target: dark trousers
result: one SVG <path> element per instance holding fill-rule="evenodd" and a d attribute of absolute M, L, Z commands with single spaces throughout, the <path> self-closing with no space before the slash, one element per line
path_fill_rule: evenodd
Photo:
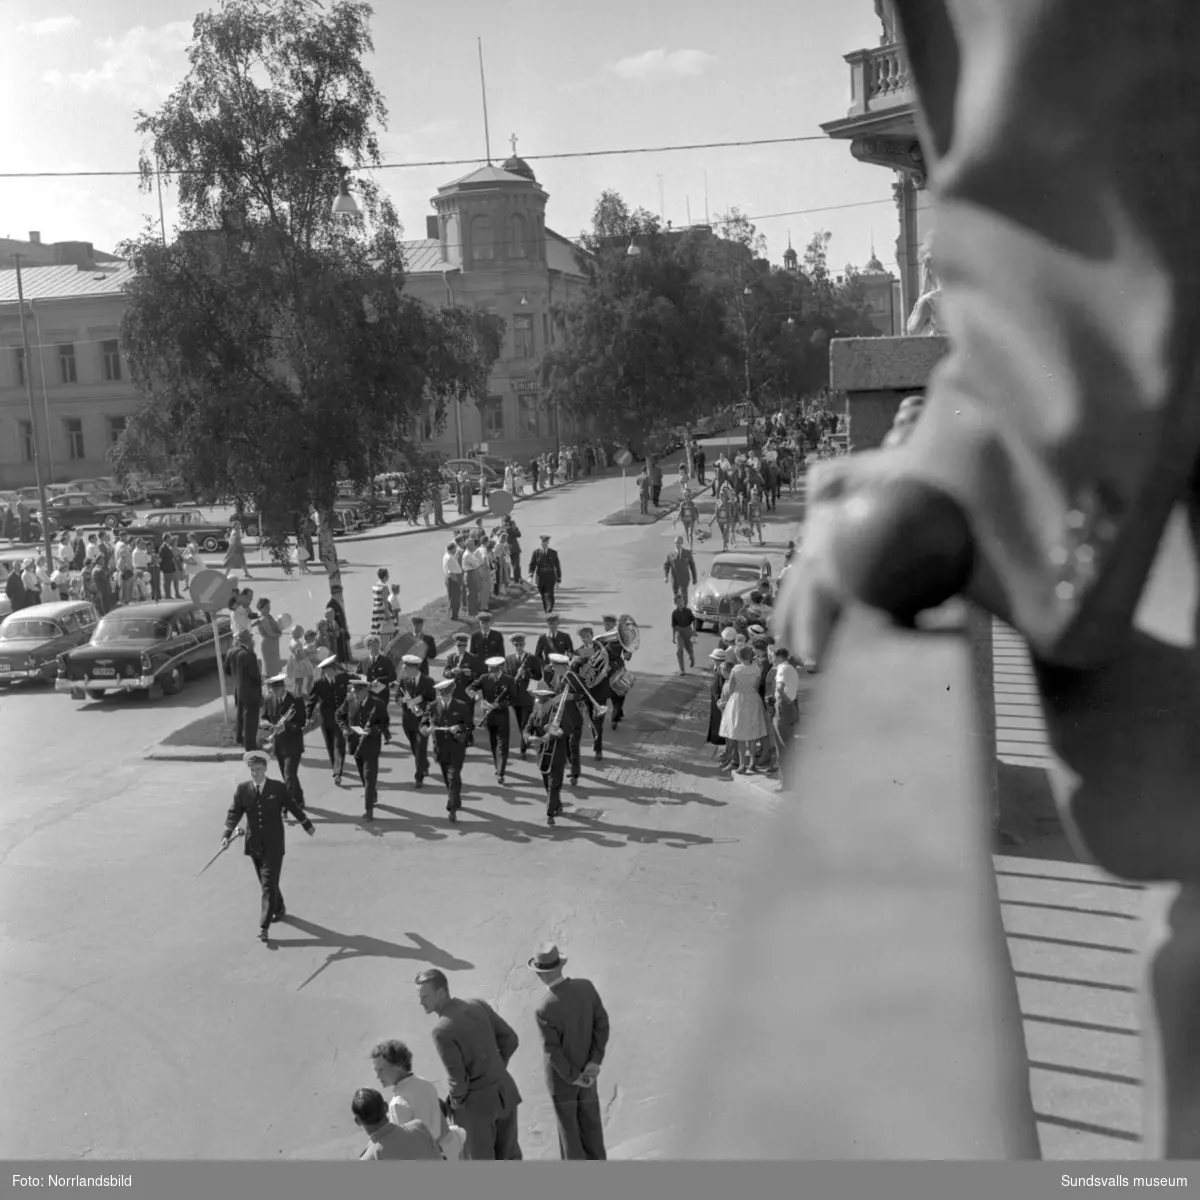
<path fill-rule="evenodd" d="M 516 715 L 521 751 L 523 755 L 528 751 L 528 743 L 526 733 L 527 726 L 533 711 L 533 706 L 526 707 L 515 707 L 513 711 Z"/>
<path fill-rule="evenodd" d="M 651 503 L 656 507 L 660 506 L 660 498 L 662 486 L 661 484 L 651 484 Z"/>
<path fill-rule="evenodd" d="M 549 612 L 553 610 L 555 603 L 555 595 L 556 579 L 538 578 L 538 589 L 542 600 L 544 611 Z"/>
<path fill-rule="evenodd" d="M 457 744 L 453 747 L 441 750 L 438 755 L 438 763 L 447 791 L 447 812 L 457 812 L 461 807 L 461 773 L 466 751 L 465 745 Z"/>
<path fill-rule="evenodd" d="M 414 759 L 415 767 L 415 777 L 417 781 L 421 781 L 429 774 L 428 745 L 428 739 L 419 733 L 419 721 L 405 717 L 401 723 Z"/>
<path fill-rule="evenodd" d="M 236 712 L 235 720 L 236 738 L 238 744 L 248 751 L 258 747 L 257 737 L 261 716 L 261 704 L 246 706 L 239 703 Z"/>
<path fill-rule="evenodd" d="M 510 742 L 510 723 L 509 710 L 506 708 L 488 716 L 487 727 L 490 747 L 497 774 L 503 777 L 508 765 Z"/>
<path fill-rule="evenodd" d="M 261 887 L 261 896 L 260 927 L 265 930 L 274 918 L 285 910 L 284 900 L 280 888 L 280 882 L 283 858 L 282 854 L 268 856 L 255 854 L 250 856 Z"/>
<path fill-rule="evenodd" d="M 149 569 L 151 588 L 151 595 L 153 600 L 157 601 L 162 599 L 162 577 L 160 568 L 152 561 Z"/>
<path fill-rule="evenodd" d="M 594 754 L 598 757 L 603 753 L 603 742 L 604 726 L 607 715 L 607 709 L 600 717 L 589 717 L 592 736 L 592 746 Z"/>
<path fill-rule="evenodd" d="M 606 1160 L 601 1111 L 596 1086 L 584 1088 L 571 1088 L 569 1094 L 553 1093 L 552 1099 L 558 1130 L 561 1158 L 565 1160 Z"/>
<path fill-rule="evenodd" d="M 299 769 L 304 749 L 303 745 L 279 747 L 277 740 L 275 756 L 281 776 L 297 806 L 302 810 L 306 805 L 302 786 L 299 779 Z"/>
<path fill-rule="evenodd" d="M 510 553 L 510 558 L 513 580 L 520 583 L 522 576 L 520 554 L 520 550 L 512 550 Z"/>
<path fill-rule="evenodd" d="M 799 720 L 799 711 L 797 702 L 784 699 L 775 706 L 771 721 L 771 734 L 779 765 L 780 783 L 786 786 L 790 785 L 791 779 L 790 769 L 792 753 L 792 743 Z"/>
<path fill-rule="evenodd" d="M 345 738 L 343 732 L 336 724 L 330 725 L 322 724 L 321 728 L 333 774 L 340 778 L 343 772 L 346 749 Z"/>
<path fill-rule="evenodd" d="M 377 801 L 377 787 L 380 755 L 378 750 L 373 750 L 365 754 L 354 756 L 360 780 L 363 784 L 365 792 L 365 810 L 372 811 Z"/>
<path fill-rule="evenodd" d="M 614 692 L 611 697 L 612 709 L 612 726 L 615 729 L 620 720 L 624 719 L 624 707 L 625 697 Z"/>
<path fill-rule="evenodd" d="M 707 485 L 705 477 L 705 466 L 702 464 L 697 464 L 696 467 L 698 484 L 702 487 L 706 487 Z"/>
<path fill-rule="evenodd" d="M 567 734 L 569 763 L 570 767 L 570 778 L 572 783 L 576 782 L 581 774 L 581 751 L 582 727 L 580 726 Z"/>
<path fill-rule="evenodd" d="M 512 1093 L 506 1088 L 488 1089 L 484 1096 L 474 1097 L 467 1106 L 460 1105 L 453 1108 L 454 1120 L 466 1133 L 466 1141 L 462 1154 L 463 1160 L 522 1160 L 518 1137 L 518 1105 L 512 1102 Z"/>
<path fill-rule="evenodd" d="M 562 809 L 561 794 L 566 764 L 566 755 L 555 754 L 549 771 L 542 771 L 543 785 L 547 794 L 547 816 L 554 816 Z"/>
<path fill-rule="evenodd" d="M 451 619 L 457 621 L 462 602 L 463 582 L 463 575 L 446 575 L 446 583 Z"/>

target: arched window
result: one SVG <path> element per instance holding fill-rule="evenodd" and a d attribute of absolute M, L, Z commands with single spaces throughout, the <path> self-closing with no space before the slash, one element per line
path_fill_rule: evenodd
<path fill-rule="evenodd" d="M 471 218 L 470 229 L 471 252 L 473 261 L 486 261 L 494 258 L 494 238 L 492 220 L 490 216 L 481 214 Z"/>
<path fill-rule="evenodd" d="M 524 258 L 528 257 L 526 230 L 526 222 L 524 216 L 518 213 L 514 213 L 509 217 L 510 247 L 510 255 L 514 258 Z"/>

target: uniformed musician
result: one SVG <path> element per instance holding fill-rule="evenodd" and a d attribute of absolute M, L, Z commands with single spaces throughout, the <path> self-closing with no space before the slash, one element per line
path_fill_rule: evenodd
<path fill-rule="evenodd" d="M 546 617 L 547 632 L 539 637 L 535 650 L 536 656 L 545 667 L 554 654 L 570 656 L 574 653 L 574 644 L 569 634 L 559 629 L 559 617 L 555 614 L 551 614 Z"/>
<path fill-rule="evenodd" d="M 618 636 L 607 636 L 618 634 L 618 616 L 606 613 L 602 618 L 604 627 L 603 634 L 610 659 L 609 679 L 624 668 L 631 656 L 624 648 Z M 612 711 L 611 726 L 614 732 L 625 715 L 624 708 L 626 696 L 615 693 L 610 686 Z"/>
<path fill-rule="evenodd" d="M 543 665 L 537 657 L 528 653 L 526 649 L 526 638 L 524 634 L 515 634 L 510 638 L 514 652 L 506 658 L 505 673 L 514 678 L 513 705 L 519 733 L 522 759 L 527 758 L 528 744 L 526 730 L 534 705 L 534 699 L 530 690 L 531 683 L 543 680 Z"/>
<path fill-rule="evenodd" d="M 599 704 L 604 706 L 598 714 L 592 700 L 586 695 L 581 696 L 592 732 L 592 745 L 595 761 L 602 761 L 604 724 L 607 713 L 607 703 L 610 696 L 607 668 L 607 651 L 605 651 L 605 672 L 597 682 L 587 686 L 587 693 Z M 579 628 L 580 646 L 577 658 L 571 667 L 577 676 L 597 651 L 593 627 L 585 625 Z"/>
<path fill-rule="evenodd" d="M 468 736 L 468 744 L 472 745 L 474 741 L 473 731 L 475 722 L 475 699 L 467 692 L 486 671 L 484 661 L 469 651 L 470 637 L 466 632 L 455 634 L 456 650 L 448 654 L 443 672 L 443 678 L 454 682 L 454 696 L 469 707 L 471 718 L 471 731 Z"/>
<path fill-rule="evenodd" d="M 227 815 L 220 845 L 227 848 L 242 818 L 246 818 L 245 855 L 250 857 L 261 887 L 260 940 L 267 943 L 270 924 L 286 917 L 286 908 L 280 887 L 281 871 L 285 850 L 284 811 L 290 811 L 310 837 L 315 831 L 313 824 L 297 805 L 287 787 L 280 781 L 267 778 L 269 756 L 263 750 L 253 750 L 243 755 L 243 760 L 249 770 L 250 780 L 239 784 Z"/>
<path fill-rule="evenodd" d="M 358 662 L 357 673 L 365 677 L 369 683 L 379 680 L 385 684 L 384 699 L 397 679 L 397 670 L 392 660 L 381 652 L 382 640 L 377 634 L 369 634 L 365 640 L 366 656 Z"/>
<path fill-rule="evenodd" d="M 374 820 L 373 811 L 376 803 L 379 760 L 383 744 L 391 739 L 386 697 L 387 686 L 381 679 L 370 683 L 361 675 L 350 679 L 350 692 L 338 712 L 338 722 L 343 731 L 349 751 L 354 757 L 360 779 L 364 787 L 364 820 Z"/>
<path fill-rule="evenodd" d="M 499 631 L 492 628 L 492 613 L 484 611 L 479 614 L 479 630 L 472 634 L 469 645 L 470 653 L 482 661 L 498 656 L 504 658 L 506 654 L 503 635 Z"/>
<path fill-rule="evenodd" d="M 271 728 L 262 732 L 273 737 L 273 750 L 281 775 L 297 807 L 303 812 L 305 805 L 303 789 L 298 774 L 304 751 L 304 732 L 308 721 L 304 702 L 286 690 L 287 673 L 281 673 L 267 680 L 269 689 L 263 710 L 263 722 Z"/>
<path fill-rule="evenodd" d="M 336 654 L 331 654 L 319 663 L 320 675 L 314 682 L 307 700 L 307 716 L 310 729 L 319 721 L 329 758 L 335 784 L 340 786 L 343 772 L 346 749 L 345 737 L 336 719 L 337 712 L 347 697 L 349 675 L 340 667 Z"/>
<path fill-rule="evenodd" d="M 570 771 L 570 783 L 572 787 L 577 786 L 581 775 L 581 743 L 584 720 L 584 711 L 580 705 L 581 695 L 568 677 L 573 670 L 572 660 L 565 655 L 551 654 L 550 659 L 550 669 L 547 673 L 547 683 L 555 689 L 556 695 L 561 701 L 564 691 L 569 699 L 561 708 L 562 717 L 558 724 L 563 728 L 568 746 L 568 760 Z"/>
<path fill-rule="evenodd" d="M 456 823 L 457 813 L 461 807 L 462 771 L 468 742 L 473 726 L 473 717 L 469 703 L 456 695 L 456 680 L 448 678 L 440 681 L 435 685 L 436 699 L 426 718 L 426 727 L 432 734 L 434 742 L 434 756 L 439 766 L 447 791 L 447 812 L 451 823 Z"/>
<path fill-rule="evenodd" d="M 395 689 L 396 700 L 401 706 L 401 716 L 402 728 L 413 755 L 415 768 L 415 786 L 420 789 L 429 772 L 428 739 L 421 731 L 422 718 L 436 700 L 434 684 L 427 674 L 421 674 L 421 668 L 426 659 L 421 654 L 415 652 L 402 656 L 401 673 Z"/>
<path fill-rule="evenodd" d="M 496 655 L 486 660 L 487 673 L 477 683 L 476 690 L 485 707 L 486 716 L 481 717 L 488 732 L 490 746 L 498 782 L 503 785 L 509 757 L 510 735 L 510 714 L 515 686 L 513 678 L 505 672 L 506 662 L 505 657 Z"/>
<path fill-rule="evenodd" d="M 559 726 L 559 736 L 554 736 L 551 728 L 561 701 L 550 686 L 535 680 L 528 689 L 535 702 L 527 728 L 536 753 L 547 799 L 547 825 L 554 826 L 556 817 L 562 810 L 561 792 L 565 770 L 569 756 L 567 728 L 565 724 Z M 575 707 L 568 698 L 564 711 Z"/>

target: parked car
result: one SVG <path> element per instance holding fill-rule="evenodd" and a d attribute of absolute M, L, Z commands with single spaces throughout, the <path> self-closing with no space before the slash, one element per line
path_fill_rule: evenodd
<path fill-rule="evenodd" d="M 137 518 L 133 508 L 122 504 L 106 503 L 95 496 L 82 492 L 69 492 L 53 498 L 47 502 L 48 512 L 59 528 L 68 529 L 91 525 L 101 525 L 113 529 L 130 524 Z"/>
<path fill-rule="evenodd" d="M 198 510 L 177 510 L 171 509 L 148 514 L 143 520 L 137 520 L 124 531 L 128 536 L 149 538 L 156 549 L 165 535 L 179 535 L 182 541 L 186 541 L 189 535 L 195 534 L 201 549 L 208 553 L 222 552 L 228 548 L 228 524 L 205 519 Z"/>
<path fill-rule="evenodd" d="M 38 681 L 47 682 L 57 677 L 58 655 L 89 642 L 98 622 L 98 613 L 90 603 L 76 601 L 58 602 L 34 605 L 6 616 L 0 623 L 0 688 L 22 681 Z"/>
<path fill-rule="evenodd" d="M 85 493 L 107 503 L 117 502 L 123 494 L 123 489 L 115 480 L 107 479 L 86 479 L 70 481 L 70 491 Z"/>
<path fill-rule="evenodd" d="M 695 628 L 699 633 L 706 623 L 719 632 L 721 618 L 729 614 L 731 597 L 740 596 L 745 600 L 756 588 L 764 567 L 769 578 L 772 574 L 771 562 L 760 553 L 730 551 L 717 554 L 705 578 L 693 588 L 691 606 L 695 620 Z"/>
<path fill-rule="evenodd" d="M 75 698 L 99 699 L 110 692 L 147 691 L 152 698 L 179 692 L 189 676 L 216 664 L 211 619 L 190 601 L 176 600 L 123 606 L 101 618 L 88 643 L 59 655 L 56 691 L 69 692 Z M 217 615 L 217 631 L 222 659 L 233 643 L 231 615 L 224 613 Z"/>
<path fill-rule="evenodd" d="M 443 471 L 447 471 L 455 477 L 459 472 L 465 472 L 468 478 L 478 486 L 481 475 L 487 478 L 489 488 L 500 488 L 503 484 L 503 468 L 499 472 L 486 462 L 478 459 L 463 458 L 447 460 L 443 465 Z"/>

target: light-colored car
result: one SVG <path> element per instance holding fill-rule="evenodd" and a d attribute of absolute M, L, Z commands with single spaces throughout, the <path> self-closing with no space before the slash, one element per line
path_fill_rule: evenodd
<path fill-rule="evenodd" d="M 765 569 L 768 578 L 772 578 L 773 570 L 770 560 L 760 553 L 728 551 L 716 555 L 708 574 L 692 589 L 691 608 L 694 614 L 696 631 L 701 631 L 705 625 L 711 625 L 715 631 L 719 631 L 722 618 L 729 614 L 731 598 L 739 595 L 746 603 L 750 594 L 756 589 Z"/>

